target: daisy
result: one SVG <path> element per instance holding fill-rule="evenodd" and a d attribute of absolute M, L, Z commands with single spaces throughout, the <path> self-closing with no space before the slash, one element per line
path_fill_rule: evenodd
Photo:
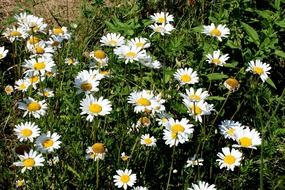
<path fill-rule="evenodd" d="M 150 146 L 156 146 L 156 141 L 157 141 L 152 135 L 151 138 L 149 134 L 144 134 L 146 135 L 142 135 L 141 138 L 140 142 L 143 146 L 144 145 L 152 147 Z"/>
<path fill-rule="evenodd" d="M 230 33 L 230 30 L 225 26 L 227 25 L 219 25 L 216 27 L 213 23 L 210 25 L 204 26 L 203 25 L 204 29 L 202 33 L 205 33 L 206 35 L 215 37 L 220 41 L 222 41 L 222 38 L 227 38 Z"/>
<path fill-rule="evenodd" d="M 25 184 L 26 186 L 26 181 L 23 179 L 19 179 L 17 180 L 16 181 L 16 187 L 19 188 L 24 188 Z"/>
<path fill-rule="evenodd" d="M 153 13 L 155 14 L 150 16 L 151 20 L 155 22 L 156 23 L 163 24 L 171 22 L 175 21 L 174 20 L 174 19 L 173 15 L 171 15 L 167 12 L 162 12 L 158 13 Z"/>
<path fill-rule="evenodd" d="M 67 40 L 71 38 L 71 36 L 69 32 L 68 31 L 67 27 L 56 27 L 51 30 L 50 31 L 50 35 L 54 35 L 63 38 L 61 39 L 65 39 Z"/>
<path fill-rule="evenodd" d="M 33 47 L 34 46 L 38 44 L 38 43 L 43 41 L 43 40 L 35 36 L 30 36 L 27 41 L 27 47 L 28 49 L 32 49 Z"/>
<path fill-rule="evenodd" d="M 128 46 L 124 45 L 119 47 L 115 49 L 114 48 L 114 53 L 119 56 L 120 59 L 124 59 L 126 65 L 129 62 L 133 63 L 134 61 L 138 61 L 146 56 L 146 54 L 145 50 L 142 50 L 142 49 L 135 46 Z"/>
<path fill-rule="evenodd" d="M 52 35 L 51 35 L 49 39 L 46 43 L 50 46 L 55 50 L 59 49 L 61 48 L 61 44 L 64 39 L 60 36 Z"/>
<path fill-rule="evenodd" d="M 242 158 L 242 153 L 239 151 L 235 149 L 230 150 L 230 148 L 229 147 L 226 147 L 222 148 L 222 153 L 220 152 L 216 155 L 220 158 L 216 160 L 219 164 L 221 170 L 224 167 L 228 168 L 226 169 L 229 170 L 234 171 L 234 167 L 240 165 L 240 162 Z"/>
<path fill-rule="evenodd" d="M 158 113 L 157 116 L 159 118 L 156 118 L 156 122 L 157 121 L 159 126 L 164 126 L 165 127 L 167 125 L 168 121 L 171 117 L 170 115 L 164 112 L 160 113 Z"/>
<path fill-rule="evenodd" d="M 4 90 L 7 95 L 11 95 L 11 92 L 12 94 L 14 90 L 12 86 L 11 85 L 7 85 L 4 89 Z"/>
<path fill-rule="evenodd" d="M 131 157 L 125 154 L 127 153 L 124 152 L 121 153 L 121 159 L 124 161 L 126 161 Z"/>
<path fill-rule="evenodd" d="M 269 71 L 271 68 L 269 64 L 264 63 L 259 60 L 254 60 L 256 61 L 250 61 L 248 68 L 247 67 L 246 71 L 254 73 L 254 74 L 258 74 L 263 82 L 265 82 L 266 81 L 268 77 Z"/>
<path fill-rule="evenodd" d="M 60 137 L 62 137 L 55 132 L 51 134 L 51 132 L 49 131 L 45 134 L 43 134 L 36 139 L 36 146 L 38 150 L 42 153 L 49 153 L 54 152 L 55 149 L 59 149 L 60 147 L 61 141 L 59 141 Z"/>
<path fill-rule="evenodd" d="M 109 114 L 112 109 L 112 107 L 111 102 L 107 99 L 103 99 L 103 97 L 101 97 L 98 99 L 95 98 L 91 95 L 86 95 L 86 96 L 82 101 L 81 99 L 80 105 L 81 113 L 79 114 L 83 115 L 87 114 L 88 115 L 86 119 L 88 121 L 92 122 L 94 118 L 94 116 L 103 116 Z"/>
<path fill-rule="evenodd" d="M 45 77 L 37 75 L 36 74 L 35 76 L 33 72 L 29 72 L 27 73 L 26 74 L 26 78 L 25 76 L 24 80 L 28 80 L 34 89 L 37 89 L 37 85 L 39 82 L 44 80 L 45 78 Z"/>
<path fill-rule="evenodd" d="M 27 22 L 27 18 L 28 14 L 25 12 L 21 13 L 19 15 L 15 15 L 14 17 L 17 21 L 19 25 L 21 25 L 26 22 Z"/>
<path fill-rule="evenodd" d="M 29 32 L 34 33 L 40 32 L 44 33 L 45 29 L 46 29 L 47 25 L 48 24 L 44 23 L 44 19 L 33 15 L 27 15 L 25 22 L 21 23 L 20 23 L 22 27 L 25 27 Z"/>
<path fill-rule="evenodd" d="M 29 80 L 25 78 L 26 79 L 20 79 L 15 82 L 15 89 L 18 90 L 23 91 L 21 92 L 26 92 L 28 88 L 31 84 Z"/>
<path fill-rule="evenodd" d="M 145 117 L 138 118 L 140 119 L 137 121 L 137 126 L 142 126 L 146 127 L 150 126 L 151 122 L 151 120 L 147 117 L 143 116 Z"/>
<path fill-rule="evenodd" d="M 13 43 L 16 40 L 20 39 L 24 39 L 28 37 L 28 33 L 26 31 L 23 27 L 18 27 L 17 29 L 14 25 L 12 28 L 7 28 L 3 34 L 8 40 L 9 38 L 9 41 Z"/>
<path fill-rule="evenodd" d="M 185 99 L 193 102 L 197 102 L 207 99 L 208 95 L 209 97 L 208 91 L 204 91 L 202 90 L 204 89 L 200 88 L 196 90 L 195 89 L 191 87 L 190 90 L 186 89 L 186 94 L 184 94 L 180 93 L 181 96 Z"/>
<path fill-rule="evenodd" d="M 40 166 L 44 166 L 43 161 L 44 163 L 44 157 L 43 159 L 42 154 L 38 154 L 38 152 L 36 151 L 30 150 L 30 152 L 28 153 L 25 152 L 24 155 L 18 155 L 18 156 L 20 159 L 20 161 L 12 163 L 14 164 L 12 165 L 19 166 L 23 167 L 21 171 L 23 173 L 27 170 L 25 169 L 32 170 L 33 167 Z"/>
<path fill-rule="evenodd" d="M 149 36 L 151 36 L 155 33 L 160 33 L 163 37 L 166 34 L 170 34 L 172 30 L 176 29 L 172 26 L 174 25 L 168 24 L 162 23 L 164 24 L 159 25 L 155 23 L 155 24 L 149 26 L 154 32 Z"/>
<path fill-rule="evenodd" d="M 196 121 L 202 122 L 202 115 L 210 115 L 213 110 L 213 104 L 209 104 L 206 102 L 205 101 L 193 102 L 186 99 L 183 99 L 183 104 L 187 107 L 189 115 L 193 116 L 195 118 L 195 122 Z"/>
<path fill-rule="evenodd" d="M 225 80 L 224 85 L 229 91 L 233 92 L 238 90 L 240 86 L 239 80 L 238 82 L 236 79 L 232 78 L 227 78 L 229 79 Z"/>
<path fill-rule="evenodd" d="M 40 134 L 40 130 L 36 124 L 32 122 L 27 122 L 23 123 L 16 125 L 14 130 L 15 134 L 19 140 L 20 142 L 29 140 L 29 141 L 33 142 L 34 138 L 38 137 Z"/>
<path fill-rule="evenodd" d="M 202 166 L 203 165 L 203 161 L 205 161 L 201 158 L 196 158 L 196 153 L 192 158 L 187 160 L 186 162 L 186 164 L 187 162 L 186 167 L 190 167 L 191 166 L 192 167 L 197 166 L 195 165 Z"/>
<path fill-rule="evenodd" d="M 87 156 L 86 154 L 86 159 L 90 159 L 94 160 L 94 161 L 102 159 L 101 160 L 105 159 L 104 158 L 106 153 L 106 149 L 104 144 L 102 143 L 97 143 L 93 144 L 90 148 L 89 146 L 86 150 Z"/>
<path fill-rule="evenodd" d="M 223 120 L 219 126 L 220 132 L 220 133 L 225 136 L 225 138 L 231 139 L 235 140 L 235 136 L 234 135 L 236 130 L 243 129 L 243 126 L 242 128 L 241 123 L 231 120 L 224 120 L 224 122 Z"/>
<path fill-rule="evenodd" d="M 187 190 L 216 190 L 216 188 L 214 184 L 211 185 L 206 182 L 200 181 L 198 181 L 198 184 L 193 184 L 192 182 L 192 188 L 187 188 Z"/>
<path fill-rule="evenodd" d="M 175 73 L 174 76 L 176 80 L 180 82 L 181 85 L 190 84 L 194 84 L 199 82 L 199 78 L 196 71 L 192 71 L 194 70 L 191 68 L 180 68 L 182 69 L 178 69 Z"/>
<path fill-rule="evenodd" d="M 148 39 L 146 38 L 138 37 L 140 38 L 135 38 L 130 40 L 127 42 L 128 46 L 137 46 L 135 47 L 139 48 L 143 49 L 148 48 L 150 47 L 150 43 Z"/>
<path fill-rule="evenodd" d="M 213 64 L 218 66 L 222 66 L 227 63 L 225 62 L 229 59 L 228 54 L 222 55 L 220 51 L 221 50 L 216 50 L 218 51 L 214 51 L 213 54 L 209 54 L 205 56 L 208 58 L 207 62 L 211 64 Z"/>
<path fill-rule="evenodd" d="M 55 65 L 54 61 L 50 58 L 47 58 L 42 57 L 35 59 L 25 60 L 25 64 L 22 66 L 28 69 L 25 73 L 29 72 L 33 72 L 34 75 L 40 75 L 38 74 L 44 75 L 46 71 L 47 72 L 51 72 L 53 67 L 55 66 Z"/>
<path fill-rule="evenodd" d="M 9 51 L 4 49 L 6 48 L 3 46 L 1 47 L 0 48 L 0 60 L 6 57 L 8 52 Z"/>
<path fill-rule="evenodd" d="M 153 92 L 145 90 L 141 91 L 138 91 L 132 92 L 128 98 L 128 103 L 130 103 L 134 105 L 134 112 L 136 113 L 143 112 L 147 112 L 152 111 L 154 104 L 154 96 Z"/>
<path fill-rule="evenodd" d="M 162 95 L 161 93 L 159 94 L 155 96 L 154 95 L 153 104 L 153 108 L 152 112 L 153 114 L 156 113 L 160 113 L 165 111 L 165 106 L 163 104 L 166 102 L 165 99 L 162 99 Z"/>
<path fill-rule="evenodd" d="M 57 156 L 55 156 L 53 157 L 48 160 L 47 161 L 47 162 L 49 166 L 53 166 L 57 164 L 59 161 L 59 157 Z"/>
<path fill-rule="evenodd" d="M 106 54 L 103 50 L 98 50 L 90 52 L 90 57 L 94 59 L 98 64 L 99 68 L 104 67 L 102 66 L 107 66 L 108 60 L 109 60 L 107 55 Z"/>
<path fill-rule="evenodd" d="M 109 33 L 105 36 L 104 35 L 101 39 L 100 38 L 101 46 L 109 46 L 114 47 L 121 46 L 125 44 L 125 40 L 124 37 L 119 34 L 113 33 Z"/>
<path fill-rule="evenodd" d="M 38 92 L 37 94 L 41 96 L 48 97 L 54 97 L 54 93 L 53 90 L 52 90 L 49 88 L 45 88 L 44 87 L 43 92 Z"/>
<path fill-rule="evenodd" d="M 136 186 L 138 187 L 134 187 L 133 190 L 148 190 L 148 188 L 146 187 L 140 186 Z"/>
<path fill-rule="evenodd" d="M 190 124 L 188 119 L 184 118 L 183 117 L 181 121 L 177 120 L 174 120 L 173 118 L 169 118 L 165 128 L 163 131 L 164 133 L 163 139 L 166 140 L 165 144 L 170 146 L 171 148 L 174 144 L 176 146 L 180 143 L 182 144 L 188 141 L 189 141 L 189 139 L 193 133 L 194 129 L 192 124 Z"/>
<path fill-rule="evenodd" d="M 147 67 L 157 69 L 161 68 L 161 63 L 159 61 L 155 60 L 153 60 L 152 56 L 151 56 L 147 54 L 146 55 L 138 61 L 140 62 L 140 63 Z"/>
<path fill-rule="evenodd" d="M 250 128 L 248 127 L 246 127 L 235 131 L 234 135 L 236 140 L 238 144 L 234 144 L 233 147 L 240 147 L 245 148 L 258 149 L 255 147 L 261 144 L 261 142 L 260 133 L 254 129 L 250 130 Z"/>
<path fill-rule="evenodd" d="M 28 46 L 29 51 L 30 51 L 34 54 L 29 57 L 33 57 L 40 56 L 44 58 L 48 58 L 47 59 L 52 57 L 54 52 L 54 49 L 50 46 L 47 45 L 44 41 L 40 41 L 40 42 L 34 45 L 30 46 Z"/>
<path fill-rule="evenodd" d="M 23 102 L 19 102 L 18 104 L 18 108 L 24 110 L 25 110 L 24 117 L 28 114 L 29 116 L 31 115 L 36 118 L 40 118 L 40 117 L 45 115 L 46 113 L 47 106 L 45 102 L 45 100 L 39 101 L 37 101 L 30 97 L 23 99 Z"/>
<path fill-rule="evenodd" d="M 101 74 L 100 74 L 98 70 L 84 70 L 80 72 L 79 72 L 75 79 L 74 83 L 76 88 L 78 89 L 77 93 L 85 92 L 85 94 L 88 94 L 92 92 L 96 92 L 100 89 L 98 88 L 99 84 L 99 80 L 101 80 L 104 76 Z"/>
<path fill-rule="evenodd" d="M 113 176 L 115 184 L 118 188 L 122 188 L 127 189 L 128 186 L 132 187 L 136 182 L 137 176 L 136 178 L 136 174 L 132 174 L 132 170 L 125 169 L 125 171 L 121 170 L 118 170 L 116 171 L 118 175 Z"/>
<path fill-rule="evenodd" d="M 76 65 L 80 62 L 75 58 L 65 58 L 65 63 L 68 65 Z"/>

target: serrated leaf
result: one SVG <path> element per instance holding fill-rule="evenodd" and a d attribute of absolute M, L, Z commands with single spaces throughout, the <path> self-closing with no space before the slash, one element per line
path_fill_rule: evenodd
<path fill-rule="evenodd" d="M 225 98 L 220 96 L 210 96 L 206 99 L 209 100 L 214 100 L 221 101 L 225 100 Z"/>
<path fill-rule="evenodd" d="M 210 79 L 210 81 L 213 80 L 220 80 L 225 78 L 229 78 L 227 77 L 229 76 L 221 73 L 212 73 L 207 75 L 209 81 Z"/>
<path fill-rule="evenodd" d="M 256 10 L 257 14 L 264 18 L 265 19 L 270 20 L 271 17 L 274 13 L 273 12 L 269 10 L 265 10 L 261 11 L 260 10 Z"/>
<path fill-rule="evenodd" d="M 277 89 L 277 88 L 274 83 L 270 78 L 267 78 L 266 83 L 267 83 L 275 89 Z"/>
<path fill-rule="evenodd" d="M 259 38 L 258 33 L 255 31 L 256 30 L 247 24 L 243 22 L 241 22 L 241 24 L 245 31 L 248 35 L 251 40 L 256 44 L 259 45 L 260 41 L 259 43 Z"/>
<path fill-rule="evenodd" d="M 285 58 L 285 52 L 284 52 L 280 50 L 275 50 L 274 54 L 280 57 Z"/>

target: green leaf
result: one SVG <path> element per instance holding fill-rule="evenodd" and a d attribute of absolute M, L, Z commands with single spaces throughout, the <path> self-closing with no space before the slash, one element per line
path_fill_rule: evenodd
<path fill-rule="evenodd" d="M 257 32 L 252 27 L 247 24 L 243 22 L 241 22 L 241 24 L 245 31 L 248 35 L 252 42 L 253 42 L 258 45 L 259 45 L 260 41 L 259 43 L 259 37 Z"/>
<path fill-rule="evenodd" d="M 270 19 L 271 17 L 274 13 L 273 12 L 269 10 L 265 10 L 261 11 L 260 10 L 256 10 L 257 14 L 261 16 L 262 17 L 267 20 L 272 20 Z"/>
<path fill-rule="evenodd" d="M 196 32 L 202 32 L 203 30 L 203 26 L 198 26 L 191 29 L 194 30 Z"/>
<path fill-rule="evenodd" d="M 283 28 L 285 28 L 285 20 L 280 21 L 274 22 L 275 24 Z"/>
<path fill-rule="evenodd" d="M 226 44 L 226 46 L 227 46 L 233 49 L 239 49 L 239 46 L 234 43 L 233 41 L 229 40 L 228 40 Z"/>
<path fill-rule="evenodd" d="M 206 99 L 209 100 L 214 100 L 221 101 L 225 100 L 225 98 L 220 96 L 210 96 Z"/>
<path fill-rule="evenodd" d="M 279 10 L 280 8 L 280 0 L 275 0 L 274 3 L 275 9 Z"/>
<path fill-rule="evenodd" d="M 274 54 L 280 57 L 285 58 L 285 52 L 284 52 L 280 50 L 275 50 Z"/>
<path fill-rule="evenodd" d="M 207 75 L 209 81 L 210 79 L 210 81 L 213 80 L 220 80 L 225 78 L 229 78 L 227 77 L 229 76 L 221 73 L 212 73 Z"/>
<path fill-rule="evenodd" d="M 267 78 L 266 82 L 275 89 L 277 89 L 277 88 L 274 83 L 270 78 Z"/>
<path fill-rule="evenodd" d="M 67 164 L 67 169 L 77 176 L 79 179 L 80 177 L 80 176 L 78 172 L 74 170 L 71 166 Z"/>
<path fill-rule="evenodd" d="M 228 63 L 224 64 L 224 67 L 231 68 L 235 68 L 238 64 L 238 62 L 233 62 L 235 63 Z"/>

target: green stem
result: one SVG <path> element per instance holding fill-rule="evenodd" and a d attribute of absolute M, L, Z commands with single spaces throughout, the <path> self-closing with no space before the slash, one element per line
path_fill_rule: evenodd
<path fill-rule="evenodd" d="M 96 164 L 96 190 L 98 189 L 99 185 L 99 159 L 97 159 Z"/>
<path fill-rule="evenodd" d="M 140 138 L 141 137 L 137 137 L 135 144 L 133 145 L 130 157 L 132 157 L 137 144 Z M 126 169 L 127 167 L 128 169 L 130 159 L 129 159 L 127 163 Z"/>
<path fill-rule="evenodd" d="M 228 99 L 230 94 L 231 94 L 231 91 L 228 91 L 226 98 L 224 101 L 222 106 L 216 116 L 212 123 L 212 125 L 213 127 L 219 115 L 223 109 Z"/>
<path fill-rule="evenodd" d="M 146 154 L 146 158 L 144 166 L 143 174 L 145 174 L 146 169 L 149 157 L 149 154 L 150 150 L 147 150 Z"/>
<path fill-rule="evenodd" d="M 172 153 L 172 158 L 170 167 L 169 171 L 167 184 L 166 189 L 167 190 L 169 189 L 170 181 L 173 168 L 174 157 L 175 153 L 175 149 L 176 145 L 175 146 L 176 142 L 176 138 L 175 140 Z"/>

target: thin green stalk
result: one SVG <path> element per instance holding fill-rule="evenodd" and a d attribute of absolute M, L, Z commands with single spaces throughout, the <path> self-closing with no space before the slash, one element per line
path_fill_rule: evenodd
<path fill-rule="evenodd" d="M 97 159 L 96 164 L 96 190 L 98 189 L 99 185 L 99 159 Z"/>
<path fill-rule="evenodd" d="M 149 157 L 149 154 L 150 150 L 148 149 L 146 153 L 146 158 L 144 166 L 143 174 L 145 174 L 146 169 Z"/>
<path fill-rule="evenodd" d="M 134 145 L 133 145 L 130 157 L 132 157 L 135 149 L 140 138 L 141 137 L 137 137 L 137 138 Z M 128 168 L 130 160 L 130 158 L 127 163 L 126 169 L 127 168 Z"/>
<path fill-rule="evenodd" d="M 215 118 L 212 123 L 212 125 L 213 127 L 219 115 L 223 109 L 231 93 L 231 91 L 228 91 L 226 98 L 224 101 L 222 106 L 218 112 Z"/>
<path fill-rule="evenodd" d="M 170 181 L 173 168 L 174 157 L 175 153 L 175 149 L 176 145 L 175 146 L 176 142 L 176 139 L 175 139 L 172 153 L 172 158 L 170 167 L 169 171 L 167 184 L 166 189 L 167 190 L 169 189 Z"/>

